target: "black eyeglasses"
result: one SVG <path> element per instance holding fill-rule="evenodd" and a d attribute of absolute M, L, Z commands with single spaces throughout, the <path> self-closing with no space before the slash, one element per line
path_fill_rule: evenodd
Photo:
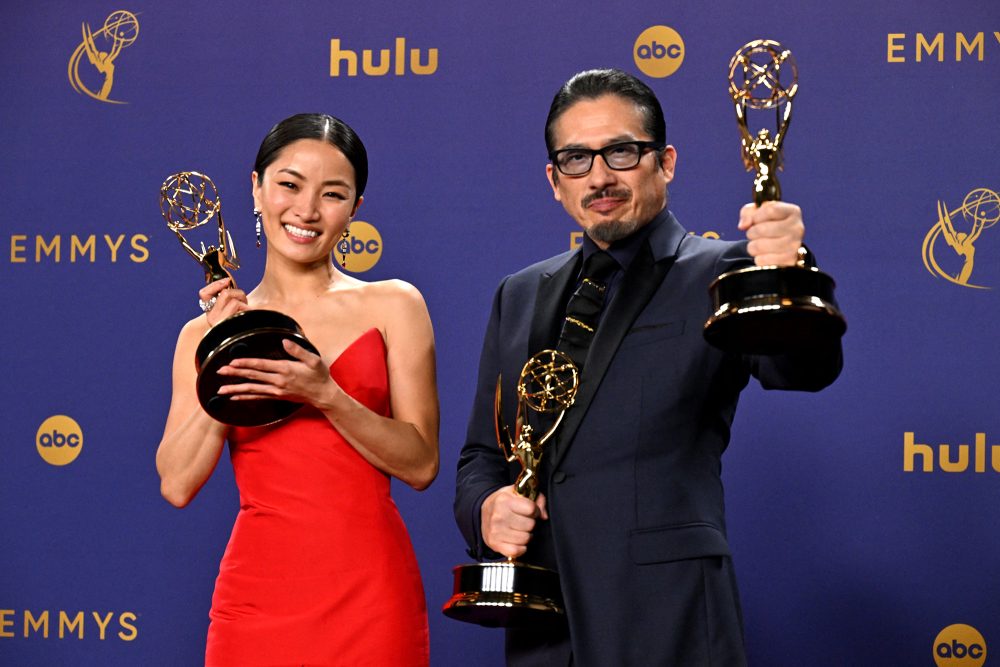
<path fill-rule="evenodd" d="M 648 150 L 660 151 L 665 147 L 663 143 L 648 141 L 631 141 L 612 144 L 599 149 L 575 148 L 561 149 L 550 153 L 549 157 L 560 173 L 570 176 L 578 176 L 585 175 L 591 170 L 595 156 L 600 155 L 609 169 L 616 170 L 626 170 L 635 167 L 639 162 L 643 154 Z"/>

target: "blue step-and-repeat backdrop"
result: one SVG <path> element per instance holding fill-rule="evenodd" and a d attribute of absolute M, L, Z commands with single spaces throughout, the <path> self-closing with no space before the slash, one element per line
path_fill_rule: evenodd
<path fill-rule="evenodd" d="M 349 121 L 368 145 L 372 175 L 347 262 L 360 279 L 403 278 L 423 291 L 435 326 L 442 414 L 440 476 L 423 494 L 396 483 L 394 493 L 412 536 L 427 591 L 434 665 L 501 665 L 502 632 L 450 621 L 438 611 L 451 592 L 451 567 L 468 560 L 451 514 L 455 462 L 462 442 L 491 294 L 504 274 L 578 243 L 580 235 L 545 183 L 543 124 L 553 93 L 575 71 L 612 65 L 636 73 L 655 90 L 667 110 L 668 138 L 680 153 L 670 207 L 692 233 L 734 239 L 739 207 L 751 197 L 727 82 L 729 59 L 741 45 L 758 38 L 776 39 L 793 51 L 800 85 L 785 147 L 784 197 L 804 207 L 808 243 L 832 277 L 848 323 L 845 372 L 819 395 L 766 392 L 752 385 L 744 394 L 723 471 L 751 665 L 979 666 L 1000 648 L 999 530 L 1000 436 L 997 312 L 1000 308 L 1000 4 L 992 0 L 882 2 L 572 2 L 538 3 L 433 2 L 101 2 L 7 3 L 0 24 L 0 206 L 3 390 L 0 426 L 0 665 L 197 665 L 202 659 L 212 586 L 239 502 L 227 457 L 190 507 L 177 511 L 160 498 L 153 458 L 167 410 L 173 345 L 181 324 L 194 315 L 202 275 L 161 219 L 157 192 L 167 174 L 192 169 L 212 176 L 242 260 L 240 285 L 256 284 L 264 256 L 254 248 L 249 173 L 259 141 L 274 122 L 299 111 L 325 111 Z"/>

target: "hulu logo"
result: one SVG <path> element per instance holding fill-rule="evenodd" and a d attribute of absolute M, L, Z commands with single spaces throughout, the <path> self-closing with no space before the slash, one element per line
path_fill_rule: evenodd
<path fill-rule="evenodd" d="M 425 63 L 420 48 L 412 48 L 407 52 L 405 37 L 396 37 L 394 49 L 384 48 L 376 51 L 371 49 L 363 49 L 360 56 L 362 73 L 369 76 L 383 76 L 389 74 L 390 70 L 398 77 L 407 74 L 407 63 L 411 73 L 418 75 L 431 75 L 438 69 L 438 48 L 428 48 Z M 355 50 L 341 48 L 341 39 L 330 39 L 330 77 L 340 77 L 342 64 L 347 76 L 357 76 L 359 56 Z"/>
<path fill-rule="evenodd" d="M 1000 472 L 1000 445 L 987 445 L 985 433 L 976 433 L 974 444 L 957 444 L 954 448 L 949 444 L 939 444 L 936 451 L 931 445 L 915 442 L 914 432 L 905 432 L 903 446 L 903 468 L 905 472 L 913 472 L 917 470 L 927 473 L 934 472 L 936 468 L 949 473 L 959 473 L 969 471 L 980 473 L 989 471 Z"/>

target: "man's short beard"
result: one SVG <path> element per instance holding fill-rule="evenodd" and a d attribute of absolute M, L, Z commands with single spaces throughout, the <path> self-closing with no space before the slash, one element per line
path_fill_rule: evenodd
<path fill-rule="evenodd" d="M 652 220 L 652 219 L 644 221 L 632 220 L 616 220 L 603 223 L 595 224 L 586 230 L 587 235 L 593 240 L 601 243 L 610 244 L 629 236 Z M 669 192 L 665 193 L 664 209 L 669 205 Z"/>
<path fill-rule="evenodd" d="M 610 244 L 629 236 L 644 225 L 636 220 L 615 220 L 593 225 L 586 230 L 587 235 L 593 240 L 601 243 Z"/>

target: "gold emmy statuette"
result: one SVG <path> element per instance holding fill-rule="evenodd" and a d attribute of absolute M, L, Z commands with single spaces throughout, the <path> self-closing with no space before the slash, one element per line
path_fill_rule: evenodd
<path fill-rule="evenodd" d="M 515 483 L 515 492 L 534 501 L 538 494 L 538 475 L 545 443 L 554 435 L 568 409 L 574 402 L 579 380 L 578 369 L 567 355 L 554 350 L 544 350 L 530 358 L 522 369 L 517 386 L 518 404 L 513 441 L 501 414 L 501 381 L 498 376 L 495 398 L 495 426 L 499 445 L 508 462 L 518 461 L 522 467 Z M 454 567 L 454 594 L 443 607 L 443 613 L 453 619 L 493 627 L 529 626 L 544 620 L 563 616 L 564 612 L 558 574 L 552 570 L 508 559 L 504 561 L 466 564 Z M 553 424 L 537 434 L 527 420 L 529 410 L 539 413 L 559 413 Z"/>
<path fill-rule="evenodd" d="M 806 266 L 804 247 L 795 266 L 754 266 L 724 273 L 709 286 L 714 312 L 704 325 L 704 336 L 709 343 L 726 351 L 755 354 L 774 354 L 804 349 L 823 341 L 840 339 L 846 329 L 846 321 L 833 300 L 834 280 L 814 266 Z M 796 65 L 791 53 L 774 40 L 757 40 L 744 45 L 730 60 L 729 91 L 734 103 L 741 137 L 742 157 L 747 170 L 755 170 L 753 200 L 759 207 L 763 202 L 781 200 L 781 191 L 776 172 L 782 169 L 782 148 L 791 116 L 792 100 L 798 89 Z M 777 126 L 773 134 L 769 128 L 750 130 L 747 110 L 776 110 Z"/>
<path fill-rule="evenodd" d="M 298 403 L 275 399 L 233 401 L 217 393 L 224 384 L 243 383 L 244 379 L 220 376 L 216 371 L 236 358 L 290 359 L 282 344 L 283 339 L 289 339 L 314 353 L 319 353 L 305 337 L 299 325 L 291 318 L 279 312 L 268 310 L 248 310 L 236 314 L 218 323 L 207 332 L 197 347 L 195 362 L 198 373 L 197 392 L 201 405 L 210 416 L 223 423 L 241 426 L 260 426 L 285 419 L 302 406 Z M 160 190 L 161 211 L 169 229 L 174 232 L 183 247 L 204 269 L 206 283 L 229 277 L 232 287 L 236 286 L 229 269 L 239 268 L 239 261 L 230 235 L 225 229 L 221 213 L 221 203 L 215 186 L 210 178 L 196 171 L 174 173 L 166 179 Z M 200 251 L 195 249 L 182 234 L 208 223 L 214 218 L 218 220 L 218 246 L 200 244 Z"/>

